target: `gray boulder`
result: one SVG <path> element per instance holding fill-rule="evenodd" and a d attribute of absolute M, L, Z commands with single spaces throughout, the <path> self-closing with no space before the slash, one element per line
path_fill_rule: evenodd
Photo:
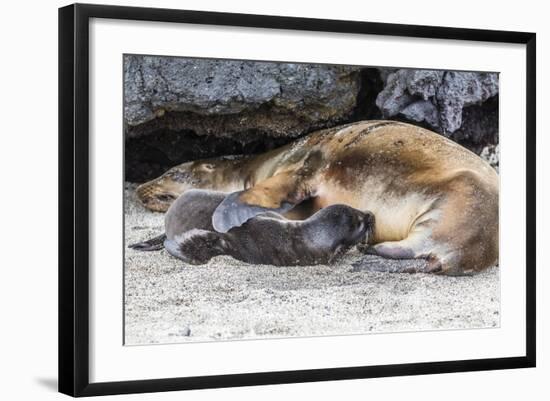
<path fill-rule="evenodd" d="M 498 94 L 498 73 L 488 73 L 402 69 L 396 70 L 383 68 L 379 71 L 384 83 L 384 89 L 377 95 L 376 103 L 384 118 L 401 117 L 407 120 L 423 123 L 446 135 L 474 141 L 488 139 L 483 137 L 493 136 L 497 121 L 493 118 L 495 113 L 479 113 L 476 108 L 471 106 L 483 107 L 484 103 Z M 485 118 L 482 122 L 474 118 L 465 118 L 465 109 L 469 110 L 468 115 L 490 114 L 492 118 Z"/>
<path fill-rule="evenodd" d="M 485 145 L 498 143 L 498 74 L 408 69 L 243 61 L 126 55 L 124 61 L 125 174 L 127 180 L 141 182 L 156 177 L 172 166 L 186 161 L 229 154 L 246 154 L 261 153 L 290 142 L 295 138 L 319 129 L 360 120 L 387 118 L 409 122 L 432 129 L 449 137 L 479 154 Z"/>
<path fill-rule="evenodd" d="M 343 122 L 354 110 L 360 86 L 360 67 L 236 61 L 219 62 L 215 60 L 140 56 L 126 55 L 124 65 L 124 111 L 126 138 L 133 138 L 166 129 L 174 131 L 188 130 L 196 134 L 236 138 L 244 143 L 256 140 L 258 136 L 283 137 L 295 137 L 315 129 Z"/>

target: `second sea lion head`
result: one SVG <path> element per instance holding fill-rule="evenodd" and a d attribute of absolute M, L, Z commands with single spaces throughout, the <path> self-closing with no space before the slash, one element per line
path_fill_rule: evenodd
<path fill-rule="evenodd" d="M 331 240 L 335 246 L 345 246 L 350 247 L 362 243 L 367 243 L 372 240 L 375 226 L 375 219 L 373 213 L 366 211 L 362 211 L 346 205 L 338 204 L 331 205 L 317 212 L 312 218 L 316 220 L 316 224 L 320 225 L 318 235 L 325 233 L 330 236 Z"/>
<path fill-rule="evenodd" d="M 136 193 L 141 203 L 150 210 L 162 212 L 167 211 L 170 206 L 181 194 L 190 189 L 197 188 L 206 189 L 219 188 L 223 187 L 223 180 L 227 180 L 227 186 L 231 188 L 231 182 L 225 176 L 224 171 L 228 165 L 227 160 L 223 159 L 210 159 L 184 163 L 172 168 L 159 177 L 141 185 L 136 189 Z"/>

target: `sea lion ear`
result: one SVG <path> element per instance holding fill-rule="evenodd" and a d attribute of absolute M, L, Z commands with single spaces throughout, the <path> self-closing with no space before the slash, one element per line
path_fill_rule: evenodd
<path fill-rule="evenodd" d="M 203 163 L 201 164 L 200 165 L 200 169 L 204 171 L 209 173 L 214 171 L 215 169 L 215 165 L 211 163 Z"/>
<path fill-rule="evenodd" d="M 212 224 L 215 230 L 221 233 L 227 233 L 231 228 L 240 226 L 250 219 L 261 214 L 272 211 L 279 213 L 283 213 L 288 211 L 294 207 L 294 204 L 287 202 L 283 202 L 279 208 L 269 208 L 247 204 L 243 202 L 240 198 L 245 191 L 239 191 L 230 194 L 220 203 L 214 212 L 212 218 Z"/>

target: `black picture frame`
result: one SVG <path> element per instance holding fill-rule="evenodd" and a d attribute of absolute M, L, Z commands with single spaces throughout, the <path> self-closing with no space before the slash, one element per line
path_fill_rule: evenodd
<path fill-rule="evenodd" d="M 534 33 L 439 27 L 242 14 L 81 4 L 75 4 L 59 8 L 59 391 L 72 396 L 87 396 L 227 387 L 395 376 L 534 367 L 536 362 L 536 312 L 535 308 L 536 252 L 535 156 L 536 132 L 536 37 Z M 252 373 L 115 382 L 89 383 L 89 264 L 89 163 L 88 100 L 89 22 L 91 18 L 171 22 L 212 25 L 330 32 L 523 44 L 526 48 L 526 105 L 527 133 L 526 200 L 527 204 L 526 227 L 526 351 L 524 356 L 503 358 L 445 361 L 389 365 Z"/>

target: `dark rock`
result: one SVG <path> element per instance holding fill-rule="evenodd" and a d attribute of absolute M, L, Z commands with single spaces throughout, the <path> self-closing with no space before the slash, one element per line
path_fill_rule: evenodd
<path fill-rule="evenodd" d="M 498 74 L 483 73 L 305 64 L 159 57 L 126 55 L 124 66 L 125 179 L 134 182 L 142 182 L 158 176 L 171 167 L 187 161 L 224 155 L 261 153 L 292 141 L 315 130 L 361 120 L 386 118 L 413 123 L 441 133 L 479 154 L 486 145 L 498 144 Z"/>
<path fill-rule="evenodd" d="M 483 107 L 486 101 L 497 98 L 498 90 L 498 73 L 484 73 L 404 69 L 392 69 L 380 68 L 380 73 L 385 85 L 376 100 L 376 104 L 385 118 L 400 117 L 410 121 L 424 123 L 430 128 L 458 140 L 467 140 L 476 144 L 493 142 L 498 132 L 498 100 L 496 100 L 497 107 Z"/>
<path fill-rule="evenodd" d="M 481 152 L 480 153 L 480 157 L 481 157 L 485 160 L 498 172 L 499 172 L 500 147 L 500 145 L 496 144 L 498 145 L 489 145 L 483 148 Z"/>
<path fill-rule="evenodd" d="M 357 96 L 355 109 L 351 117 L 348 122 L 382 118 L 382 114 L 376 104 L 376 100 L 378 93 L 384 88 L 384 82 L 377 68 L 363 68 L 360 72 L 360 90 Z"/>
<path fill-rule="evenodd" d="M 389 75 L 399 70 L 399 68 L 383 67 L 385 68 L 378 68 L 379 75 L 384 84 L 386 83 Z"/>
<path fill-rule="evenodd" d="M 285 144 L 292 139 L 266 137 L 262 139 L 255 135 L 250 136 L 258 138 L 244 143 L 236 138 L 209 136 L 199 136 L 190 131 L 177 131 L 161 130 L 149 135 L 125 140 L 125 180 L 132 182 L 144 182 L 159 176 L 172 167 L 182 163 L 199 159 L 203 159 L 225 155 L 237 155 L 262 153 Z"/>
<path fill-rule="evenodd" d="M 407 87 L 410 94 L 416 96 L 420 96 L 423 100 L 427 100 L 437 94 L 445 73 L 444 71 L 424 70 L 407 70 Z"/>
<path fill-rule="evenodd" d="M 127 138 L 149 134 L 166 128 L 173 131 L 190 130 L 199 135 L 214 135 L 220 137 L 236 136 L 243 142 L 255 140 L 258 136 L 285 137 L 296 137 L 312 130 L 343 122 L 353 112 L 360 87 L 360 67 L 241 61 L 228 61 L 163 57 L 154 57 L 127 55 L 124 64 L 124 113 Z"/>
<path fill-rule="evenodd" d="M 440 115 L 440 127 L 444 133 L 452 133 L 459 129 L 462 125 L 462 111 L 464 107 L 481 104 L 489 98 L 495 96 L 498 92 L 498 75 L 487 73 L 457 72 L 450 71 L 445 73 L 442 84 L 438 88 L 436 96 Z"/>
<path fill-rule="evenodd" d="M 421 122 L 425 121 L 429 125 L 433 127 L 439 124 L 438 117 L 439 119 L 438 111 L 436 107 L 433 103 L 428 100 L 418 100 L 408 105 L 399 112 L 408 120 L 416 122 Z"/>
<path fill-rule="evenodd" d="M 474 152 L 478 153 L 482 147 L 488 144 L 498 144 L 499 140 L 499 105 L 498 96 L 494 96 L 486 101 L 481 105 L 473 105 L 462 108 L 462 122 L 461 127 L 448 136 L 452 139 L 464 145 Z"/>
<path fill-rule="evenodd" d="M 403 109 L 409 105 L 415 100 L 414 96 L 409 93 L 407 89 L 408 74 L 409 70 L 399 70 L 388 75 L 385 82 L 385 86 L 382 92 L 379 93 L 376 100 L 376 104 L 382 112 L 383 116 L 387 118 L 395 116 Z"/>
<path fill-rule="evenodd" d="M 175 332 L 168 333 L 168 336 L 172 337 L 174 336 L 178 336 L 178 337 L 182 336 L 187 337 L 191 335 L 191 329 L 187 326 Z"/>

